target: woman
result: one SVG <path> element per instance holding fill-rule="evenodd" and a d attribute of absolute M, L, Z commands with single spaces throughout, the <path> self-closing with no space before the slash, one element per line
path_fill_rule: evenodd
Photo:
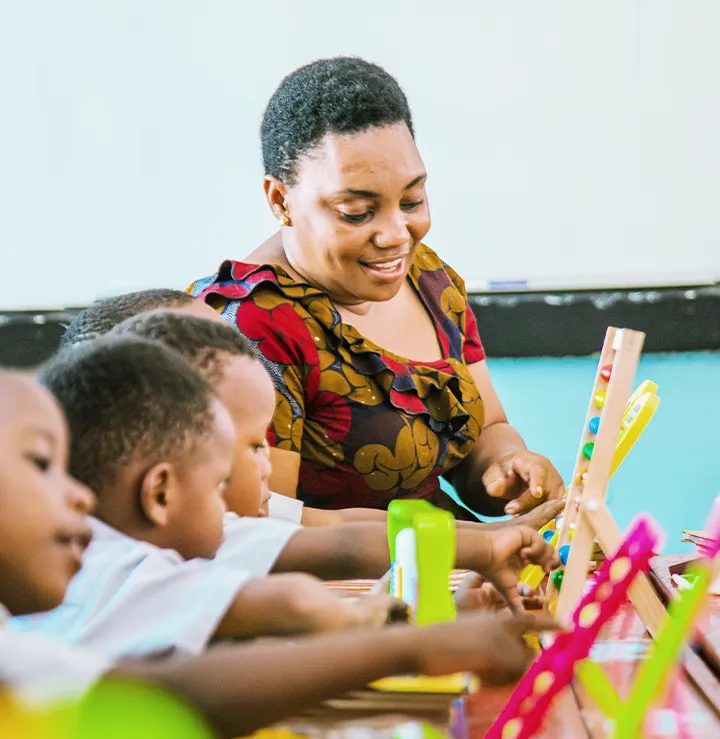
<path fill-rule="evenodd" d="M 381 68 L 359 59 L 342 57 L 311 63 L 285 78 L 267 106 L 261 129 L 267 202 L 282 228 L 242 262 L 225 261 L 216 275 L 193 283 L 192 292 L 216 308 L 253 341 L 276 386 L 277 409 L 269 434 L 273 471 L 270 488 L 320 508 L 384 508 L 395 498 L 423 498 L 457 513 L 456 505 L 440 487 L 440 476 L 448 480 L 468 507 L 484 515 L 519 514 L 563 493 L 563 481 L 548 459 L 527 450 L 519 434 L 510 425 L 492 385 L 475 319 L 467 302 L 463 280 L 422 242 L 431 225 L 425 186 L 426 173 L 416 145 L 409 104 L 396 81 Z"/>

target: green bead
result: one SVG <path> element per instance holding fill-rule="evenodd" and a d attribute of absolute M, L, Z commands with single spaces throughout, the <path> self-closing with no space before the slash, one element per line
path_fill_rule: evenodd
<path fill-rule="evenodd" d="M 583 446 L 582 453 L 585 458 L 591 460 L 594 448 L 594 442 L 588 442 Z"/>
<path fill-rule="evenodd" d="M 559 591 L 561 587 L 564 575 L 564 570 L 557 570 L 551 574 L 551 578 L 555 588 Z"/>

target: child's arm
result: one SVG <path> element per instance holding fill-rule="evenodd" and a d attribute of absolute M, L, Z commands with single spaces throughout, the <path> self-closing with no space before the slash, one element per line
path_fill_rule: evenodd
<path fill-rule="evenodd" d="M 482 614 L 451 623 L 419 628 L 402 626 L 379 630 L 361 630 L 346 634 L 305 638 L 293 646 L 279 643 L 262 643 L 215 648 L 196 658 L 120 668 L 113 675 L 154 683 L 184 698 L 206 716 L 223 737 L 245 736 L 260 728 L 298 713 L 314 704 L 362 687 L 375 680 L 392 675 L 407 674 L 443 675 L 458 672 L 476 672 L 486 684 L 499 684 L 515 680 L 522 675 L 533 655 L 525 646 L 522 636 L 526 632 L 555 628 L 552 623 L 526 616 L 520 618 Z"/>
<path fill-rule="evenodd" d="M 309 508 L 305 506 L 302 513 L 301 523 L 305 526 L 326 526 L 360 522 L 376 522 L 387 523 L 387 512 L 382 510 L 361 508 L 354 508 L 339 510 L 326 510 Z M 515 525 L 526 525 L 537 530 L 543 526 L 562 512 L 565 504 L 564 499 L 548 501 L 527 513 L 508 520 L 485 523 L 466 521 L 457 521 L 456 528 L 473 531 L 484 530 L 496 530 Z"/>
<path fill-rule="evenodd" d="M 387 512 L 382 510 L 361 508 L 356 508 L 337 510 L 327 510 L 311 508 L 304 506 L 301 521 L 302 525 L 307 526 L 333 526 L 345 523 L 364 522 L 377 522 L 386 523 L 387 519 Z"/>
<path fill-rule="evenodd" d="M 364 626 L 383 626 L 390 620 L 397 619 L 406 611 L 405 605 L 387 596 L 373 596 L 360 599 L 344 598 L 330 590 L 319 581 L 307 574 L 296 574 L 275 575 L 248 581 L 240 590 L 214 632 L 215 638 L 244 638 L 337 631 Z"/>
<path fill-rule="evenodd" d="M 390 565 L 386 527 L 378 523 L 356 523 L 332 527 L 301 529 L 293 535 L 275 563 L 274 572 L 307 572 L 325 579 L 381 578 Z M 538 533 L 526 526 L 513 526 L 497 531 L 457 530 L 456 567 L 478 571 L 494 584 L 511 607 L 521 609 L 521 604 L 517 589 L 517 572 L 528 562 L 536 563 L 548 570 L 559 565 L 558 553 Z"/>

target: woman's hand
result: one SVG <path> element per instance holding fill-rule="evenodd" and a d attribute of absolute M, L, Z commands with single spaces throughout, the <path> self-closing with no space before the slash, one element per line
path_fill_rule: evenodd
<path fill-rule="evenodd" d="M 485 471 L 481 479 L 489 497 L 511 500 L 505 508 L 505 514 L 516 515 L 528 512 L 547 499 L 560 499 L 564 495 L 565 485 L 558 471 L 546 457 L 527 450 L 520 450 L 502 456 L 492 462 Z"/>

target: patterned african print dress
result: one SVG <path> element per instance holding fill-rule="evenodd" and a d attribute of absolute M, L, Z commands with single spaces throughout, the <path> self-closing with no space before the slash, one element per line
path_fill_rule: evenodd
<path fill-rule="evenodd" d="M 467 300 L 463 281 L 426 246 L 420 245 L 408 276 L 434 323 L 444 359 L 418 363 L 383 350 L 344 322 L 326 292 L 295 280 L 278 266 L 225 261 L 215 275 L 192 283 L 192 294 L 215 305 L 230 324 L 235 325 L 251 340 L 276 386 L 277 407 L 267 439 L 272 446 L 301 454 L 298 497 L 311 507 L 334 509 L 357 507 L 384 509 L 395 498 L 421 498 L 456 512 L 456 506 L 440 487 L 440 479 L 471 451 L 483 424 L 484 407 L 467 366 L 485 359 L 474 316 Z"/>

